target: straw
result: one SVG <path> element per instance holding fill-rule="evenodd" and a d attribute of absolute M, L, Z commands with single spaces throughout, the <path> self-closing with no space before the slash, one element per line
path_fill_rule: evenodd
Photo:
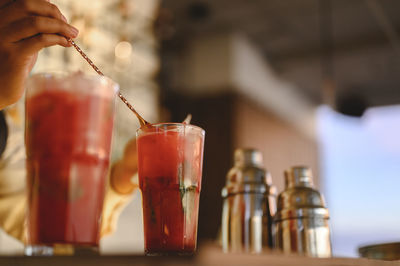
<path fill-rule="evenodd" d="M 105 76 L 100 70 L 93 62 L 82 50 L 71 38 L 67 38 L 68 42 L 75 48 L 88 63 L 99 75 L 104 76 Z M 118 96 L 134 114 L 135 114 L 138 119 L 141 126 L 145 126 L 151 124 L 145 120 L 134 108 L 120 92 L 118 90 Z"/>

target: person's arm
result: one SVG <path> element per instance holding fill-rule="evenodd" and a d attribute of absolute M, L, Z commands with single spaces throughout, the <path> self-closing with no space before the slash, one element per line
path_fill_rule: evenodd
<path fill-rule="evenodd" d="M 109 185 L 107 189 L 103 211 L 103 219 L 101 232 L 101 236 L 109 235 L 115 231 L 117 227 L 117 223 L 121 212 L 131 200 L 138 187 L 137 173 L 138 167 L 136 145 L 136 140 L 133 139 L 126 144 L 123 158 L 112 165 L 110 172 Z"/>
<path fill-rule="evenodd" d="M 137 182 L 133 181 L 132 178 L 138 171 L 138 162 L 136 146 L 136 139 L 131 139 L 126 145 L 124 151 L 123 158 L 115 163 L 113 165 L 111 169 L 110 178 L 110 185 L 113 190 L 118 193 L 123 195 L 130 194 L 136 189 L 138 188 Z"/>
<path fill-rule="evenodd" d="M 42 48 L 58 44 L 65 47 L 70 46 L 65 37 L 76 38 L 78 31 L 66 23 L 66 20 L 57 7 L 46 0 L 0 0 L 0 110 L 18 101 L 24 92 L 26 78 L 36 62 L 37 54 Z M 15 132 L 9 132 L 3 111 L 0 115 L 0 163 L 0 227 L 8 233 L 22 241 L 25 234 L 25 214 L 26 202 L 24 188 L 25 169 L 23 165 L 24 159 L 24 154 L 19 146 L 23 145 L 23 130 Z"/>
<path fill-rule="evenodd" d="M 60 45 L 66 47 L 71 46 L 65 37 L 74 38 L 78 36 L 78 30 L 68 24 L 65 18 L 57 7 L 48 1 L 44 0 L 0 0 L 0 106 L 0 110 L 14 103 L 21 98 L 24 91 L 26 78 L 36 62 L 37 54 L 42 48 L 55 45 Z"/>

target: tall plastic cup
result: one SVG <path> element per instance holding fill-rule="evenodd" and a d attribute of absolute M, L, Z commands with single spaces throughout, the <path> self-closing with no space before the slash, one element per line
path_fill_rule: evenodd
<path fill-rule="evenodd" d="M 27 215 L 28 227 L 28 240 L 25 249 L 25 255 L 65 255 L 94 253 L 98 252 L 101 218 L 109 161 L 115 110 L 114 106 L 115 98 L 119 86 L 108 78 L 99 76 L 91 76 L 80 73 L 46 73 L 32 76 L 28 82 L 26 98 L 26 112 L 25 135 L 27 163 L 28 211 Z"/>

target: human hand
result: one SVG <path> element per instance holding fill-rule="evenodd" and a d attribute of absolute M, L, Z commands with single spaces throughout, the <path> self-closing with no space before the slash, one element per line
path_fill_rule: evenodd
<path fill-rule="evenodd" d="M 66 47 L 71 46 L 65 37 L 74 38 L 78 36 L 78 30 L 67 23 L 66 19 L 55 5 L 45 0 L 0 0 L 0 106 L 0 110 L 20 99 L 24 91 L 26 78 L 36 62 L 37 54 L 42 48 L 52 46 L 57 44 Z"/>
<path fill-rule="evenodd" d="M 137 173 L 138 169 L 138 159 L 136 147 L 136 139 L 132 139 L 126 144 L 123 157 L 121 160 L 116 162 L 112 167 L 110 177 L 110 184 L 113 189 L 117 192 L 121 194 L 129 194 L 133 192 L 137 187 L 138 189 L 138 184 L 132 183 L 132 176 Z"/>

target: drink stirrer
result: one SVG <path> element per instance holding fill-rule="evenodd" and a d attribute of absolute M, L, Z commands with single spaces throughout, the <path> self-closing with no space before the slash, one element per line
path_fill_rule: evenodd
<path fill-rule="evenodd" d="M 104 76 L 104 75 L 99 69 L 93 62 L 82 50 L 71 38 L 67 38 L 68 42 L 75 48 L 88 63 L 99 75 Z M 150 123 L 145 120 L 134 108 L 120 92 L 118 90 L 118 96 L 136 116 L 138 119 L 141 127 L 150 125 Z"/>

